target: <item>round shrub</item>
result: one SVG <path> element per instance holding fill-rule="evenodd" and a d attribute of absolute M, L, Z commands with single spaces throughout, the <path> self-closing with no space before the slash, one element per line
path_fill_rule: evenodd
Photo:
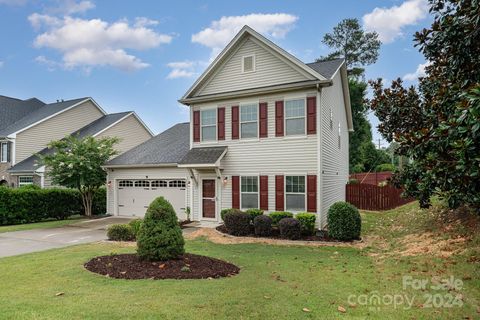
<path fill-rule="evenodd" d="M 272 212 L 268 215 L 272 218 L 272 221 L 273 225 L 278 225 L 279 221 L 285 218 L 291 218 L 293 217 L 293 213 L 281 211 L 274 211 L 276 212 Z"/>
<path fill-rule="evenodd" d="M 254 218 L 253 222 L 255 235 L 263 237 L 270 236 L 272 232 L 272 220 L 269 216 L 263 215 L 259 215 Z"/>
<path fill-rule="evenodd" d="M 158 197 L 152 202 L 147 210 L 144 220 L 141 224 L 137 239 L 137 254 L 143 259 L 153 261 L 161 261 L 180 258 L 184 253 L 184 240 L 181 229 L 179 225 L 177 217 L 171 204 L 164 197 Z"/>
<path fill-rule="evenodd" d="M 225 226 L 229 234 L 237 236 L 245 236 L 250 234 L 251 230 L 250 215 L 246 213 L 242 212 L 233 212 L 225 215 L 224 220 Z"/>
<path fill-rule="evenodd" d="M 297 219 L 291 218 L 283 218 L 278 224 L 281 236 L 288 239 L 293 240 L 299 239 L 301 236 L 301 228 L 300 223 Z"/>
<path fill-rule="evenodd" d="M 250 215 L 250 218 L 252 222 L 254 221 L 255 217 L 262 215 L 263 215 L 264 211 L 260 209 L 252 208 L 247 210 L 246 209 L 246 213 Z"/>
<path fill-rule="evenodd" d="M 359 239 L 361 231 L 361 217 L 359 212 L 357 208 L 350 204 L 345 202 L 336 202 L 329 208 L 327 220 L 328 224 L 328 232 L 329 236 L 333 238 L 338 240 L 347 241 L 355 239 Z"/>
<path fill-rule="evenodd" d="M 109 225 L 107 232 L 107 236 L 109 240 L 114 241 L 132 241 L 136 238 L 131 227 L 127 224 L 114 224 L 110 226 Z"/>
<path fill-rule="evenodd" d="M 135 237 L 138 237 L 138 235 L 141 225 L 143 221 L 142 219 L 133 219 L 135 220 L 131 220 L 128 224 L 130 226 Z"/>
<path fill-rule="evenodd" d="M 299 221 L 301 227 L 301 231 L 303 235 L 313 235 L 315 232 L 315 227 L 316 215 L 312 213 L 308 213 L 304 212 L 305 213 L 298 213 L 295 218 Z"/>
<path fill-rule="evenodd" d="M 221 219 L 224 221 L 225 221 L 225 217 L 227 214 L 234 213 L 239 213 L 243 212 L 239 209 L 232 208 L 228 208 L 226 209 L 222 209 L 220 215 L 221 215 Z"/>

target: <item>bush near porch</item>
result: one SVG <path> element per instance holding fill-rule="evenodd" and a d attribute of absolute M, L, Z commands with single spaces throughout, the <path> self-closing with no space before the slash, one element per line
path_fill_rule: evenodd
<path fill-rule="evenodd" d="M 44 189 L 32 188 L 16 188 L 16 189 L 0 187 L 0 225 L 8 225 L 38 222 L 50 219 L 62 220 L 74 215 L 83 214 L 83 209 L 78 190 L 59 188 Z M 93 212 L 97 215 L 106 213 L 106 190 L 103 188 L 95 195 Z"/>

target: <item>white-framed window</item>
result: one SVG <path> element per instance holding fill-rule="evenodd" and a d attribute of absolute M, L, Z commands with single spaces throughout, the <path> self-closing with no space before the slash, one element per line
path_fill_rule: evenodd
<path fill-rule="evenodd" d="M 120 180 L 119 183 L 119 187 L 133 187 L 133 181 L 129 180 Z"/>
<path fill-rule="evenodd" d="M 306 113 L 305 109 L 306 103 L 304 98 L 299 99 L 285 100 L 285 133 L 288 137 L 288 135 L 301 135 L 305 134 L 306 120 Z"/>
<path fill-rule="evenodd" d="M 285 205 L 286 211 L 292 211 L 294 212 L 305 211 L 306 207 L 306 181 L 305 176 L 285 176 Z"/>
<path fill-rule="evenodd" d="M 151 181 L 151 187 L 154 188 L 167 187 L 168 185 L 167 181 L 163 180 L 155 180 Z"/>
<path fill-rule="evenodd" d="M 2 142 L 0 148 L 1 146 L 0 155 L 0 162 L 8 162 L 9 157 L 8 153 L 9 151 L 8 142 Z"/>
<path fill-rule="evenodd" d="M 259 208 L 259 182 L 257 176 L 242 176 L 241 179 L 241 207 L 242 209 Z"/>
<path fill-rule="evenodd" d="M 32 185 L 33 183 L 33 176 L 19 176 L 19 186 Z"/>
<path fill-rule="evenodd" d="M 169 187 L 180 188 L 185 188 L 186 186 L 186 182 L 183 180 L 173 180 L 169 182 Z"/>
<path fill-rule="evenodd" d="M 255 70 L 255 55 L 250 55 L 246 56 L 243 56 L 242 59 L 242 71 L 243 73 L 254 72 Z"/>
<path fill-rule="evenodd" d="M 339 121 L 338 126 L 338 148 L 341 149 L 341 125 Z"/>
<path fill-rule="evenodd" d="M 149 188 L 150 184 L 150 182 L 146 180 L 137 180 L 139 181 L 135 181 L 134 186 L 137 187 Z"/>
<path fill-rule="evenodd" d="M 217 109 L 208 109 L 206 110 L 201 110 L 201 133 L 202 141 L 215 141 L 217 138 Z"/>
<path fill-rule="evenodd" d="M 240 106 L 240 132 L 241 138 L 254 138 L 258 137 L 258 104 L 246 104 Z"/>

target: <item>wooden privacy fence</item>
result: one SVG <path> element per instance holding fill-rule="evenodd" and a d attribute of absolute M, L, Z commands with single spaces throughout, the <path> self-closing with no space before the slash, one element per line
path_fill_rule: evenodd
<path fill-rule="evenodd" d="M 414 199 L 401 197 L 402 190 L 388 185 L 383 187 L 367 184 L 346 184 L 346 201 L 360 209 L 365 210 L 372 210 L 376 211 L 381 210 L 388 210 L 413 201 Z"/>

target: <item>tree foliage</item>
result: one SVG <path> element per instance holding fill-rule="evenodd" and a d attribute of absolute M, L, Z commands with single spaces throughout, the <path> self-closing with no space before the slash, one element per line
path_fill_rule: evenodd
<path fill-rule="evenodd" d="M 350 75 L 359 75 L 363 74 L 364 66 L 372 64 L 377 61 L 379 54 L 379 50 L 381 43 L 376 32 L 365 32 L 362 28 L 358 20 L 358 19 L 343 19 L 338 25 L 333 28 L 333 32 L 325 34 L 322 42 L 329 47 L 335 50 L 325 57 L 320 58 L 320 60 L 328 60 L 343 57 L 346 61 L 348 71 Z"/>
<path fill-rule="evenodd" d="M 95 194 L 99 188 L 105 185 L 106 177 L 106 172 L 100 167 L 113 156 L 118 153 L 113 147 L 119 140 L 115 138 L 104 137 L 106 138 L 96 139 L 90 136 L 80 138 L 73 136 L 69 136 L 64 139 L 57 141 L 53 141 L 49 144 L 49 148 L 54 150 L 54 152 L 40 157 L 43 164 L 49 168 L 48 175 L 52 178 L 52 182 L 65 187 L 79 189 L 86 216 L 92 216 L 92 205 Z"/>
<path fill-rule="evenodd" d="M 402 172 L 396 176 L 396 182 L 405 185 L 407 195 L 417 197 L 423 207 L 429 206 L 431 195 L 438 195 L 446 200 L 451 209 L 465 204 L 480 207 L 480 71 L 480 17 L 479 2 L 474 0 L 430 0 L 430 12 L 435 16 L 431 27 L 415 34 L 414 41 L 429 63 L 426 69 L 426 76 L 420 79 L 418 88 L 413 87 L 405 88 L 400 79 L 394 81 L 389 88 L 384 88 L 381 79 L 371 83 L 374 91 L 371 107 L 381 122 L 379 130 L 388 141 L 394 141 L 398 143 L 397 153 L 412 159 Z"/>

